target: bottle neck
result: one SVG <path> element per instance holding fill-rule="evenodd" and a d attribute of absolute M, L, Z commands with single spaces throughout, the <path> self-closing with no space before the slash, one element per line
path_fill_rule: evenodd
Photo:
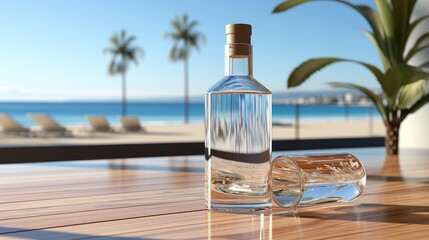
<path fill-rule="evenodd" d="M 228 76 L 253 76 L 253 66 L 251 46 L 250 44 L 227 44 L 225 54 L 226 58 L 225 65 L 225 74 Z"/>

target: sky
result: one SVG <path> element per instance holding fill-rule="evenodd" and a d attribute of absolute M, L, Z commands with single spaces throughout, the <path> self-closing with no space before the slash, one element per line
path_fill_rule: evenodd
<path fill-rule="evenodd" d="M 340 63 L 320 71 L 298 88 L 291 90 L 286 89 L 286 80 L 294 68 L 309 58 L 334 56 L 365 61 L 377 66 L 381 64 L 374 47 L 361 30 L 368 27 L 364 19 L 352 10 L 340 4 L 327 2 L 309 3 L 279 14 L 271 14 L 273 8 L 283 1 L 218 0 L 214 1 L 202 0 L 90 0 L 57 1 L 53 0 L 0 0 L 0 101 L 41 100 L 52 101 L 75 100 L 121 100 L 121 78 L 108 75 L 107 69 L 111 56 L 103 54 L 103 49 L 110 46 L 109 37 L 122 29 L 137 37 L 136 44 L 144 49 L 145 53 L 138 66 L 132 66 L 127 75 L 128 92 L 129 100 L 168 96 L 184 96 L 183 62 L 171 62 L 168 57 L 173 43 L 163 36 L 172 29 L 171 22 L 175 17 L 187 13 L 190 19 L 199 21 L 197 29 L 205 35 L 207 40 L 199 52 L 193 51 L 189 62 L 190 72 L 190 92 L 194 97 L 202 94 L 224 76 L 224 65 L 225 25 L 229 23 L 248 23 L 253 25 L 254 77 L 273 92 L 298 91 L 316 91 L 329 88 L 326 83 L 336 81 L 360 83 L 370 88 L 378 88 L 377 81 L 365 68 L 349 63 Z M 369 0 L 356 0 L 350 2 L 372 4 Z"/>

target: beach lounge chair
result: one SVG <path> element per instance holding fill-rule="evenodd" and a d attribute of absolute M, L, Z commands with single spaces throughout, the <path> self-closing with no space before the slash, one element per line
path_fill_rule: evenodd
<path fill-rule="evenodd" d="M 32 133 L 29 128 L 24 127 L 16 121 L 6 114 L 2 113 L 0 113 L 0 124 L 2 128 L 2 132 L 1 133 L 6 135 L 10 134 L 12 135 L 16 135 L 31 136 Z"/>
<path fill-rule="evenodd" d="M 109 123 L 106 117 L 104 116 L 86 116 L 87 119 L 90 125 L 92 131 L 97 132 L 114 132 L 114 130 Z"/>
<path fill-rule="evenodd" d="M 139 119 L 136 117 L 127 117 L 121 116 L 120 119 L 122 124 L 122 128 L 124 131 L 131 132 L 140 132 L 144 133 L 145 131 L 145 130 L 141 125 Z"/>
<path fill-rule="evenodd" d="M 28 114 L 28 117 L 35 122 L 40 125 L 41 129 L 41 132 L 46 134 L 51 133 L 58 134 L 64 136 L 71 136 L 71 132 L 67 130 L 67 129 L 59 124 L 47 114 Z"/>

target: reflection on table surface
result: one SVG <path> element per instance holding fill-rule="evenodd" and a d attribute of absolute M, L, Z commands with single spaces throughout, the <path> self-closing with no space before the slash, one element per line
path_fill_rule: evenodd
<path fill-rule="evenodd" d="M 274 152 L 273 157 L 284 154 L 303 154 L 319 152 L 348 152 L 354 154 L 364 163 L 368 176 L 367 188 L 362 196 L 352 203 L 301 209 L 292 213 L 275 206 L 269 211 L 246 214 L 223 213 L 206 210 L 204 204 L 204 156 L 78 161 L 29 164 L 10 164 L 0 165 L 0 227 L 1 239 L 84 239 L 88 238 L 127 239 L 288 239 L 362 238 L 369 239 L 382 238 L 423 239 L 429 235 L 429 150 L 403 150 L 399 158 L 385 158 L 384 148 L 366 148 L 314 151 Z"/>

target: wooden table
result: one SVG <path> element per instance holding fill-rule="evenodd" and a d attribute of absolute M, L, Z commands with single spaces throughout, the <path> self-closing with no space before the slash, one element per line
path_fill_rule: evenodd
<path fill-rule="evenodd" d="M 206 211 L 204 205 L 204 160 L 202 156 L 186 157 L 169 157 L 116 160 L 108 160 L 0 165 L 0 234 L 0 239 L 121 239 L 125 240 L 140 239 L 330 239 L 334 238 L 349 239 L 429 239 L 429 151 L 417 150 L 403 150 L 400 159 L 389 159 L 385 161 L 383 148 L 367 148 L 365 149 L 349 149 L 336 151 L 353 153 L 363 161 L 367 169 L 368 181 L 365 193 L 352 203 L 286 212 L 275 206 L 271 212 L 251 214 L 233 214 Z M 286 153 L 274 152 L 273 156 Z"/>

